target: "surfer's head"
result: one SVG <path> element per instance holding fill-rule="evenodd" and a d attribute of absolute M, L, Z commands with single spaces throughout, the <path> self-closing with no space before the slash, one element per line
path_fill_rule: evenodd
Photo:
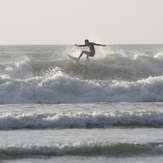
<path fill-rule="evenodd" d="M 89 44 L 89 40 L 87 38 L 85 41 L 85 45 L 88 45 Z"/>

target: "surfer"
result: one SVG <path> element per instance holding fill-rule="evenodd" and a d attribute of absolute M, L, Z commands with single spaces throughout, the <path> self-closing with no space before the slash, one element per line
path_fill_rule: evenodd
<path fill-rule="evenodd" d="M 107 45 L 97 44 L 93 42 L 89 42 L 88 38 L 87 40 L 86 38 L 85 43 L 84 45 L 79 45 L 75 44 L 76 46 L 81 47 L 86 47 L 86 46 L 90 48 L 90 51 L 82 51 L 79 57 L 79 60 L 81 58 L 83 54 L 86 54 L 87 58 L 88 61 L 89 59 L 89 57 L 93 57 L 95 54 L 95 50 L 94 46 L 105 46 Z"/>

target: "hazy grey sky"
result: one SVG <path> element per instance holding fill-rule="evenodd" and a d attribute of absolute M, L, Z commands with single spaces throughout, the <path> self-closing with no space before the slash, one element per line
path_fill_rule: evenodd
<path fill-rule="evenodd" d="M 110 44 L 130 44 L 139 43 L 137 44 L 146 43 L 163 43 L 163 0 L 0 0 L 0 44 L 65 44 L 83 43 L 85 38 L 101 43 Z"/>

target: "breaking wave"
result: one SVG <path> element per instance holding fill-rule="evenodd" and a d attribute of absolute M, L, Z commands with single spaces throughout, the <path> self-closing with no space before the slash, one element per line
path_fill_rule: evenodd
<path fill-rule="evenodd" d="M 97 80 L 82 80 L 74 78 L 71 78 L 65 75 L 61 72 L 57 72 L 54 76 L 50 77 L 37 77 L 26 79 L 13 79 L 0 77 L 0 103 L 4 104 L 35 103 L 82 103 L 105 102 L 163 102 L 163 76 L 157 77 L 151 77 L 133 82 L 123 81 L 109 80 L 105 81 Z"/>
<path fill-rule="evenodd" d="M 2 63 L 0 65 L 0 103 L 3 104 L 35 103 L 83 103 L 106 102 L 163 102 L 163 60 L 162 53 L 158 53 L 152 56 L 142 55 L 135 55 L 132 57 L 128 57 L 124 55 L 117 54 L 104 56 L 104 58 L 100 58 L 92 59 L 88 62 L 83 59 L 80 60 L 80 64 L 77 64 L 70 59 L 67 58 L 57 59 L 49 61 L 45 61 L 29 60 L 27 57 L 25 60 Z"/>

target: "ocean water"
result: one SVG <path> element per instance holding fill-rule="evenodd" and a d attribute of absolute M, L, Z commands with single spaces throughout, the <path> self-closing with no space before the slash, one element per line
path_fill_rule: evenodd
<path fill-rule="evenodd" d="M 163 45 L 108 45 L 105 47 L 96 47 L 96 55 L 88 61 L 86 61 L 86 56 L 82 57 L 78 64 L 71 60 L 65 53 L 78 57 L 81 51 L 86 49 L 68 45 L 33 45 L 9 46 L 0 46 L 0 55 L 1 59 L 0 68 L 0 163 L 29 163 L 33 162 L 38 163 L 45 162 L 49 163 L 56 162 L 80 162 L 78 163 L 115 162 L 125 163 L 134 162 L 163 162 L 163 75 Z"/>

